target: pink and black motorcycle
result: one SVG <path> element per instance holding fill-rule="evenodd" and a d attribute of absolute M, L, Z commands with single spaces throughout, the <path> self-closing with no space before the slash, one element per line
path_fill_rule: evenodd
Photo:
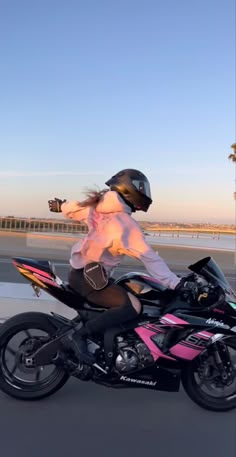
<path fill-rule="evenodd" d="M 108 387 L 121 388 L 143 388 L 162 391 L 175 392 L 179 391 L 181 384 L 190 398 L 203 408 L 216 411 L 227 411 L 236 407 L 236 295 L 230 286 L 220 268 L 211 257 L 204 258 L 189 267 L 196 279 L 197 299 L 182 296 L 163 287 L 146 273 L 134 272 L 125 274 L 113 281 L 137 296 L 142 304 L 142 313 L 137 320 L 117 328 L 108 329 L 105 333 L 88 340 L 88 348 L 96 357 L 96 363 L 92 366 L 83 365 L 76 357 L 72 350 L 64 345 L 65 336 L 73 336 L 74 331 L 105 309 L 96 307 L 84 299 L 57 276 L 55 269 L 51 262 L 19 257 L 13 259 L 13 263 L 20 273 L 30 281 L 38 296 L 42 289 L 64 304 L 76 310 L 77 314 L 74 319 L 68 319 L 55 313 L 27 312 L 16 315 L 3 323 L 0 329 L 0 389 L 8 395 L 24 400 L 37 400 L 57 392 L 72 375 L 81 380 L 94 382 Z"/>

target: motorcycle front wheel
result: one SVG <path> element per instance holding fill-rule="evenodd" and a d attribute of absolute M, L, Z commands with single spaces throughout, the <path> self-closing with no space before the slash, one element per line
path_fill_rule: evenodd
<path fill-rule="evenodd" d="M 229 371 L 226 364 L 225 380 L 222 376 L 211 352 L 205 351 L 205 353 L 190 363 L 185 366 L 182 372 L 182 384 L 187 394 L 191 399 L 193 401 L 201 407 L 208 410 L 220 412 L 225 412 L 236 408 L 236 346 L 235 342 L 228 339 L 221 343 L 221 350 L 223 346 L 227 352 L 230 365 Z"/>
<path fill-rule="evenodd" d="M 35 312 L 29 312 L 17 315 L 9 319 L 1 325 L 0 332 L 0 390 L 12 397 L 22 400 L 38 400 L 53 394 L 63 387 L 68 380 L 69 376 L 62 366 L 58 366 L 52 363 L 51 365 L 29 368 L 25 365 L 24 360 L 26 355 L 30 356 L 30 352 L 32 353 L 42 346 L 43 342 L 55 333 L 57 327 L 53 325 L 53 318 L 43 313 Z"/>

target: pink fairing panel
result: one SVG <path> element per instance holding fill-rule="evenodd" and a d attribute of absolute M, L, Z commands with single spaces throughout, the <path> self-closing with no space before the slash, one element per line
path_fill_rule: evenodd
<path fill-rule="evenodd" d="M 152 336 L 157 335 L 157 332 L 152 331 L 147 329 L 143 327 L 137 327 L 138 328 L 135 328 L 136 333 L 137 333 L 149 349 L 153 357 L 154 361 L 155 361 L 160 358 L 163 358 L 171 360 L 175 360 L 175 359 L 164 354 L 162 352 L 155 344 L 151 339 Z"/>
<path fill-rule="evenodd" d="M 171 354 L 179 358 L 187 360 L 192 360 L 200 354 L 204 349 L 204 348 L 199 349 L 188 347 L 180 343 L 171 348 L 170 351 Z"/>

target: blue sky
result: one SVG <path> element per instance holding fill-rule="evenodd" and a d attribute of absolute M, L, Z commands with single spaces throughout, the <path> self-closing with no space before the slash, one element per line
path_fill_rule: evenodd
<path fill-rule="evenodd" d="M 82 199 L 85 188 L 96 184 L 102 188 L 109 177 L 122 168 L 140 168 L 150 179 L 154 203 L 148 213 L 136 214 L 138 219 L 214 222 L 234 223 L 234 166 L 226 157 L 231 152 L 230 146 L 235 140 L 235 0 L 229 0 L 146 0 L 39 0 L 0 0 L 0 7 L 0 193 L 0 215 L 50 216 L 46 200 L 55 196 L 71 199 Z"/>

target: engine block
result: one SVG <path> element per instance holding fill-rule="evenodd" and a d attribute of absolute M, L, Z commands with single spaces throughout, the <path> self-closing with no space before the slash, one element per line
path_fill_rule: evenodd
<path fill-rule="evenodd" d="M 153 358 L 149 350 L 144 343 L 140 342 L 136 342 L 133 344 L 126 341 L 121 337 L 118 338 L 117 350 L 118 354 L 115 361 L 115 366 L 117 370 L 121 373 L 129 373 L 136 370 L 144 368 L 153 363 Z"/>

